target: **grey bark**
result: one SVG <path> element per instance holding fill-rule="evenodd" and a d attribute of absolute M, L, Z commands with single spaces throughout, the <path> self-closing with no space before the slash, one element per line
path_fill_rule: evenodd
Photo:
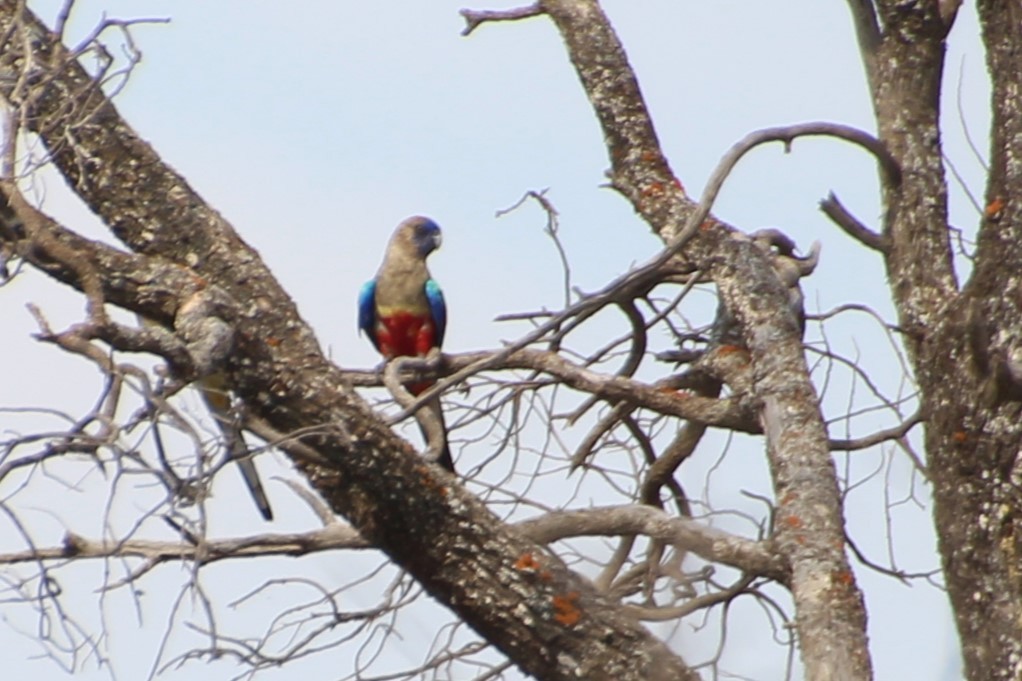
<path fill-rule="evenodd" d="M 903 3 L 884 0 L 877 2 L 851 2 L 881 138 L 901 166 L 903 182 L 896 186 L 883 182 L 885 259 L 892 294 L 919 390 L 925 425 L 925 445 L 933 488 L 936 525 L 946 584 L 958 627 L 967 677 L 976 681 L 1022 678 L 1022 579 L 1020 569 L 1022 450 L 1022 399 L 1016 370 L 1022 347 L 1022 292 L 1018 275 L 1022 263 L 1022 149 L 1022 117 L 1019 94 L 1022 83 L 1022 9 L 1017 2 L 978 1 L 992 89 L 991 149 L 985 212 L 978 226 L 977 249 L 970 278 L 961 286 L 954 270 L 940 130 L 940 95 L 946 39 L 960 3 Z"/>

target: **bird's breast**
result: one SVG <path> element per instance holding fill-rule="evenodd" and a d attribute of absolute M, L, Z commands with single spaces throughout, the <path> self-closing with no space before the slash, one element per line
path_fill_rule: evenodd
<path fill-rule="evenodd" d="M 380 352 L 388 359 L 401 356 L 425 356 L 435 345 L 435 327 L 429 315 L 405 310 L 389 310 L 381 308 L 378 312 L 376 333 Z"/>

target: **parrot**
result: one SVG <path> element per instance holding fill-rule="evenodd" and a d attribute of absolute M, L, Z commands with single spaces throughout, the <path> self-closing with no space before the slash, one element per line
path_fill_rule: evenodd
<path fill-rule="evenodd" d="M 245 483 L 258 509 L 265 520 L 269 521 L 273 519 L 273 514 L 253 460 L 250 455 L 240 428 L 231 415 L 231 399 L 226 376 L 221 370 L 200 379 L 195 384 L 222 434 L 229 457 L 236 461 Z M 145 327 L 162 327 L 159 323 L 143 317 L 138 317 Z"/>
<path fill-rule="evenodd" d="M 441 289 L 431 276 L 426 264 L 426 257 L 441 245 L 441 230 L 432 219 L 413 215 L 399 224 L 389 242 L 382 262 L 374 278 L 362 286 L 358 299 L 358 327 L 387 361 L 400 357 L 425 357 L 430 351 L 441 347 L 446 329 L 447 315 L 446 306 Z M 440 400 L 438 395 L 421 409 L 431 412 L 439 421 L 443 431 L 442 449 L 436 462 L 449 471 L 454 472 Z M 432 382 L 418 382 L 405 386 L 412 395 L 419 395 L 430 387 Z M 420 421 L 424 439 L 430 444 L 426 429 Z"/>

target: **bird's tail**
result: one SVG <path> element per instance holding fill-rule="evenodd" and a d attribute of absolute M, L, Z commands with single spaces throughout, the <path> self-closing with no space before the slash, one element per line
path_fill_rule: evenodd
<path fill-rule="evenodd" d="M 250 455 L 241 431 L 234 422 L 231 413 L 231 399 L 225 376 L 222 372 L 217 372 L 200 379 L 197 386 L 205 402 L 224 437 L 227 450 L 231 458 L 236 460 L 244 480 L 257 507 L 264 519 L 268 521 L 273 519 L 273 514 L 253 460 Z M 138 316 L 143 326 L 161 328 L 157 322 Z"/>
<path fill-rule="evenodd" d="M 263 518 L 269 522 L 274 518 L 267 496 L 263 487 L 254 462 L 244 441 L 241 430 L 227 424 L 223 424 L 223 431 L 227 440 L 227 446 L 231 457 L 236 461 L 245 483 L 254 502 Z"/>
<path fill-rule="evenodd" d="M 427 447 L 430 459 L 452 473 L 456 472 L 454 467 L 453 460 L 449 447 L 447 428 L 439 396 L 438 394 L 416 412 L 416 418 Z M 412 394 L 418 394 L 424 391 L 430 384 L 424 386 L 417 384 L 408 388 Z M 431 432 L 435 430 L 435 434 L 431 436 Z"/>
<path fill-rule="evenodd" d="M 268 521 L 273 520 L 273 514 L 253 460 L 243 437 L 241 430 L 235 422 L 230 409 L 230 397 L 226 389 L 225 380 L 219 373 L 201 379 L 199 386 L 201 393 L 225 440 L 225 446 L 230 457 L 236 461 L 251 496 L 263 518 Z"/>

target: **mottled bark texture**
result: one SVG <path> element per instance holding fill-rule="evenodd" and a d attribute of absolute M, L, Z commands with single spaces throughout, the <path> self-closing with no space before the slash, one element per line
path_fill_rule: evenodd
<path fill-rule="evenodd" d="M 873 97 L 879 135 L 902 168 L 901 185 L 884 185 L 884 236 L 890 247 L 884 255 L 893 297 L 918 385 L 925 425 L 925 443 L 934 496 L 936 526 L 949 597 L 955 613 L 968 678 L 978 681 L 1022 678 L 1022 465 L 1019 458 L 1022 445 L 1022 281 L 1022 60 L 1022 7 L 1014 0 L 978 2 L 992 88 L 991 148 L 985 212 L 978 227 L 978 245 L 969 280 L 959 287 L 954 270 L 940 132 L 940 99 L 945 41 L 959 3 L 906 2 L 850 2 Z"/>
<path fill-rule="evenodd" d="M 797 631 L 807 679 L 865 679 L 871 676 L 863 601 L 844 553 L 843 518 L 835 472 L 828 450 L 825 429 L 802 352 L 800 331 L 793 315 L 788 312 L 786 291 L 766 255 L 748 236 L 712 217 L 703 223 L 680 256 L 712 276 L 729 311 L 737 321 L 753 362 L 753 395 L 761 404 L 760 420 L 766 439 L 778 506 L 777 545 L 791 564 L 790 586 L 795 602 Z M 545 0 L 539 3 L 558 27 L 583 86 L 601 124 L 611 163 L 610 182 L 665 241 L 670 242 L 698 206 L 687 197 L 664 157 L 638 85 L 618 39 L 596 0 Z"/>
<path fill-rule="evenodd" d="M 89 76 L 18 1 L 0 1 L 0 95 L 20 111 L 23 125 L 39 136 L 73 189 L 134 255 L 85 244 L 77 246 L 81 267 L 59 268 L 68 282 L 81 286 L 83 272 L 109 282 L 102 290 L 111 302 L 169 324 L 179 320 L 188 300 L 170 295 L 144 295 L 141 283 L 161 265 L 186 271 L 192 286 L 216 288 L 234 302 L 222 313 L 233 325 L 234 346 L 227 367 L 231 384 L 249 410 L 281 433 L 303 432 L 302 443 L 318 452 L 323 464 L 296 457 L 296 464 L 333 508 L 352 522 L 363 535 L 529 674 L 545 679 L 695 679 L 679 657 L 545 550 L 499 522 L 479 501 L 459 487 L 453 477 L 419 459 L 409 445 L 395 436 L 341 378 L 340 371 L 324 357 L 310 329 L 254 250 L 133 132 Z M 6 229 L 4 238 L 17 238 L 16 229 Z"/>

